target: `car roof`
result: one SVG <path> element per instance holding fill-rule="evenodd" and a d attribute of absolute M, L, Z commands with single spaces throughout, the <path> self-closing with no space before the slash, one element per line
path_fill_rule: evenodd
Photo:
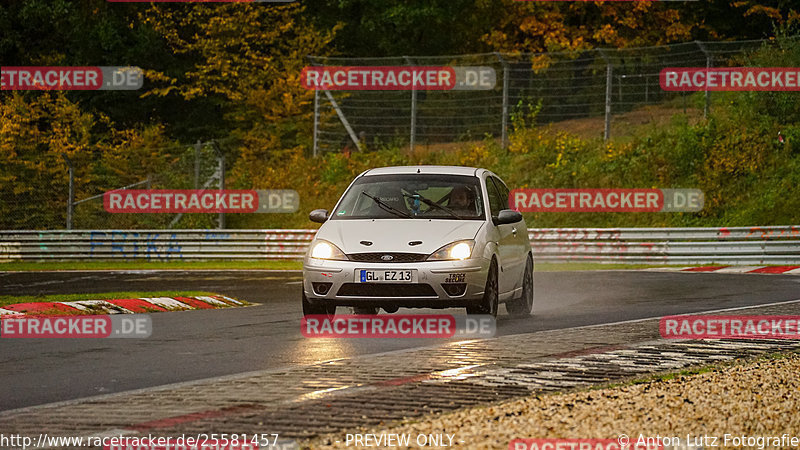
<path fill-rule="evenodd" d="M 425 174 L 438 174 L 461 175 L 477 176 L 481 172 L 486 170 L 472 167 L 456 166 L 419 165 L 415 166 L 404 166 L 386 167 L 371 169 L 364 172 L 362 176 L 394 174 L 414 174 L 418 173 Z"/>

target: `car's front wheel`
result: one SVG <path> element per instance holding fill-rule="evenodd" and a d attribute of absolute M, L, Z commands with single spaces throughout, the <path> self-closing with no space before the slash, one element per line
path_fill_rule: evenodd
<path fill-rule="evenodd" d="M 531 256 L 529 254 L 526 264 L 522 282 L 522 294 L 520 298 L 510 300 L 506 302 L 506 307 L 510 315 L 517 317 L 526 317 L 530 315 L 532 311 L 534 299 L 533 272 L 533 264 Z"/>
<path fill-rule="evenodd" d="M 468 314 L 473 314 L 490 315 L 496 318 L 499 304 L 498 301 L 498 275 L 497 262 L 493 258 L 487 275 L 487 279 L 483 297 L 479 304 L 473 306 L 469 306 L 466 308 Z"/>
<path fill-rule="evenodd" d="M 311 303 L 303 291 L 302 296 L 302 307 L 304 316 L 315 315 L 334 315 L 336 309 L 335 305 L 329 304 L 326 302 L 320 301 L 317 303 Z"/>

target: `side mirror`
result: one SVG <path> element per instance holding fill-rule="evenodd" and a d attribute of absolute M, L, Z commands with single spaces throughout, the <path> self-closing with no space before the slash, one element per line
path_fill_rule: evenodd
<path fill-rule="evenodd" d="M 328 211 L 324 209 L 317 209 L 310 212 L 309 219 L 314 222 L 321 223 L 325 223 L 328 219 Z"/>
<path fill-rule="evenodd" d="M 508 224 L 516 223 L 523 220 L 522 214 L 517 211 L 508 209 L 506 210 L 501 210 L 496 218 L 493 218 L 493 222 L 497 225 Z"/>

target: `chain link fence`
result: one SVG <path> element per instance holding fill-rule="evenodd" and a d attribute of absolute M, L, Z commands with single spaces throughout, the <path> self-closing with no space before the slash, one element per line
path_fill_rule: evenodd
<path fill-rule="evenodd" d="M 685 112 L 689 102 L 695 114 L 709 113 L 710 93 L 664 92 L 659 86 L 659 72 L 666 67 L 719 67 L 748 65 L 748 53 L 772 41 L 752 40 L 724 42 L 692 42 L 654 47 L 533 54 L 507 54 L 496 53 L 442 56 L 404 56 L 392 58 L 332 58 L 309 57 L 313 65 L 408 66 L 487 66 L 495 69 L 497 81 L 493 90 L 479 91 L 315 91 L 314 153 L 397 148 L 477 141 L 490 137 L 505 145 L 514 119 L 535 112 L 537 124 L 563 122 L 565 128 L 576 129 L 568 121 L 590 119 L 604 124 L 604 135 L 608 139 L 614 119 L 646 105 L 669 105 Z M 225 173 L 222 153 L 235 151 L 237 143 L 227 139 L 178 147 L 133 149 L 158 155 L 158 165 L 151 169 L 136 167 L 120 174 L 105 166 L 92 172 L 86 169 L 87 158 L 102 157 L 95 152 L 86 152 L 81 161 L 62 160 L 56 156 L 44 161 L 26 163 L 29 174 L 10 173 L 8 168 L 0 167 L 0 175 L 39 177 L 23 186 L 10 182 L 0 183 L 0 230 L 104 229 L 205 229 L 224 228 L 224 214 L 111 214 L 104 211 L 102 194 L 110 190 L 125 188 L 176 189 L 218 188 Z M 63 166 L 63 172 L 37 170 L 34 163 L 55 168 Z M 70 183 L 70 165 L 74 174 Z"/>
<path fill-rule="evenodd" d="M 217 141 L 199 142 L 193 145 L 166 148 L 138 149 L 153 152 L 159 152 L 162 156 L 158 171 L 149 174 L 144 167 L 125 174 L 99 174 L 86 171 L 86 161 L 79 162 L 62 155 L 63 160 L 52 160 L 45 163 L 63 166 L 62 175 L 17 189 L 11 184 L 0 186 L 0 230 L 121 229 L 211 229 L 224 227 L 224 216 L 215 214 L 111 214 L 104 210 L 103 197 L 104 192 L 120 189 L 219 189 L 222 164 L 222 147 Z"/>
<path fill-rule="evenodd" d="M 490 136 L 506 144 L 508 131 L 515 116 L 536 111 L 536 121 L 541 124 L 588 118 L 603 118 L 603 137 L 609 139 L 614 117 L 644 106 L 673 101 L 685 113 L 690 96 L 699 96 L 700 107 L 707 116 L 710 106 L 711 93 L 667 92 L 660 89 L 659 74 L 666 67 L 725 67 L 746 65 L 748 53 L 770 41 L 761 40 L 708 42 L 697 41 L 663 46 L 617 49 L 596 49 L 577 52 L 556 52 L 532 54 L 495 53 L 447 56 L 411 56 L 379 58 L 308 57 L 316 66 L 487 66 L 495 69 L 497 80 L 494 90 L 484 91 L 316 91 L 314 122 L 315 138 L 314 153 L 355 150 L 363 144 L 365 148 L 408 147 L 480 140 Z M 346 130 L 349 125 L 358 143 Z"/>

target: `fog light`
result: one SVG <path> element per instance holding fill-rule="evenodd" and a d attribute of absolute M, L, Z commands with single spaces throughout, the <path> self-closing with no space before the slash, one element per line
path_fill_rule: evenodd
<path fill-rule="evenodd" d="M 466 283 L 445 283 L 440 284 L 447 294 L 452 297 L 459 296 L 463 295 L 466 290 Z"/>
<path fill-rule="evenodd" d="M 314 292 L 318 295 L 326 295 L 330 289 L 332 285 L 332 283 L 328 282 L 313 282 L 312 285 Z"/>

